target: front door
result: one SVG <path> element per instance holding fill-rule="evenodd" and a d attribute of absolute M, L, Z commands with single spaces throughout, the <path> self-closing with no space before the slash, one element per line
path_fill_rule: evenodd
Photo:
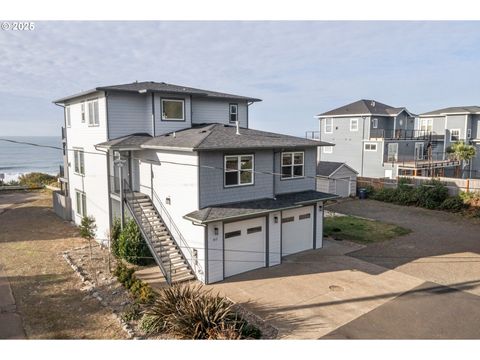
<path fill-rule="evenodd" d="M 415 143 L 415 159 L 419 160 L 423 160 L 424 158 L 424 143 L 422 142 L 420 143 Z"/>
<path fill-rule="evenodd" d="M 387 161 L 390 162 L 394 162 L 398 161 L 398 143 L 390 143 L 388 144 L 387 153 Z"/>

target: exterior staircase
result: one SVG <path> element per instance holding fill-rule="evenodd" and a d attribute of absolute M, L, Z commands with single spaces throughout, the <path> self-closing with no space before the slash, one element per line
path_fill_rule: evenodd
<path fill-rule="evenodd" d="M 150 249 L 155 260 L 169 284 L 177 283 L 185 281 L 194 280 L 196 277 L 178 245 L 148 196 L 142 193 L 125 190 L 125 202 L 140 229 L 145 240 Z"/>

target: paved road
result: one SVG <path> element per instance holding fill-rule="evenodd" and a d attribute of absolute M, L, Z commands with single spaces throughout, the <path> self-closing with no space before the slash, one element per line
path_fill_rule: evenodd
<path fill-rule="evenodd" d="M 480 240 L 480 221 L 452 214 L 367 200 L 363 201 L 348 201 L 335 205 L 331 209 L 338 212 L 366 217 L 392 223 L 412 229 L 412 233 L 386 242 L 369 245 L 348 255 L 416 278 L 424 281 L 421 285 L 386 303 L 329 333 L 325 338 L 467 338 L 480 339 Z"/>

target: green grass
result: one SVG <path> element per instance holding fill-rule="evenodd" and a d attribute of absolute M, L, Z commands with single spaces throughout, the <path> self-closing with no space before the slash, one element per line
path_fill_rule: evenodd
<path fill-rule="evenodd" d="M 410 233 L 412 230 L 390 224 L 381 222 L 362 219 L 350 216 L 338 216 L 334 217 L 326 217 L 324 225 L 324 234 L 339 240 L 348 240 L 359 243 L 365 244 L 384 241 L 393 238 Z"/>

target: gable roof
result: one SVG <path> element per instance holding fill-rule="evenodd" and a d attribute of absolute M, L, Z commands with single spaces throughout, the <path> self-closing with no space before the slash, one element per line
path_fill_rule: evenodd
<path fill-rule="evenodd" d="M 225 93 L 201 89 L 161 82 L 145 81 L 147 82 L 136 82 L 125 84 L 105 86 L 97 87 L 93 89 L 65 97 L 55 100 L 54 103 L 63 103 L 66 101 L 98 91 L 116 91 L 136 93 L 149 93 L 147 92 L 189 95 L 211 98 L 222 99 L 240 100 L 244 101 L 259 102 L 261 99 Z"/>
<path fill-rule="evenodd" d="M 321 161 L 320 161 L 317 166 L 317 176 L 328 177 L 332 175 L 337 172 L 340 168 L 345 167 L 347 168 L 356 174 L 358 174 L 359 173 L 345 163 L 341 162 Z"/>
<path fill-rule="evenodd" d="M 476 114 L 480 113 L 480 106 L 460 106 L 458 107 L 449 107 L 431 111 L 429 112 L 423 113 L 419 115 L 420 117 L 431 116 L 438 116 L 454 114 Z"/>
<path fill-rule="evenodd" d="M 367 116 L 371 115 L 384 116 L 395 116 L 399 114 L 403 111 L 406 111 L 410 116 L 414 116 L 414 114 L 409 112 L 405 107 L 393 107 L 374 100 L 369 100 L 363 99 L 340 107 L 317 115 L 317 117 L 332 116 L 330 117 L 343 116 Z"/>
<path fill-rule="evenodd" d="M 246 128 L 239 128 L 240 135 L 236 135 L 236 126 L 214 123 L 212 124 L 202 124 L 194 125 L 190 128 L 170 133 L 155 137 L 145 142 L 141 147 L 154 149 L 165 148 L 172 148 L 201 151 L 206 150 L 250 149 L 273 148 L 299 148 L 323 146 L 333 146 L 333 144 L 287 135 L 280 134 Z"/>

